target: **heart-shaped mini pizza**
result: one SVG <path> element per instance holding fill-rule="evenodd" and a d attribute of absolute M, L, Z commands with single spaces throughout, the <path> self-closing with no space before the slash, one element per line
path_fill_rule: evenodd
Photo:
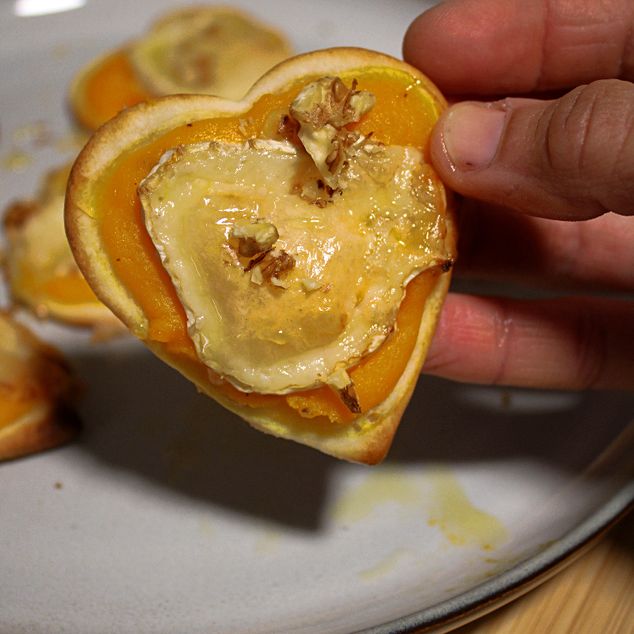
<path fill-rule="evenodd" d="M 2 222 L 7 241 L 2 264 L 12 299 L 17 303 L 26 306 L 40 318 L 51 318 L 75 325 L 92 326 L 96 336 L 100 338 L 123 330 L 118 319 L 96 297 L 78 269 L 64 232 L 64 203 L 66 186 L 71 164 L 47 172 L 36 198 L 14 201 L 6 210 Z"/>
<path fill-rule="evenodd" d="M 174 10 L 161 16 L 148 31 L 127 44 L 96 59 L 80 70 L 71 85 L 69 99 L 72 112 L 83 127 L 93 130 L 125 108 L 163 95 L 187 93 L 212 94 L 232 99 L 240 99 L 261 74 L 291 55 L 291 48 L 284 35 L 241 10 L 226 6 L 192 6 Z"/>
<path fill-rule="evenodd" d="M 416 383 L 447 290 L 455 252 L 456 230 L 447 193 L 428 160 L 428 137 L 446 102 L 426 77 L 400 60 L 367 50 L 344 48 L 314 52 L 287 60 L 263 76 L 240 102 L 207 96 L 175 95 L 125 111 L 96 133 L 79 156 L 70 177 L 66 203 L 66 228 L 78 264 L 99 297 L 161 358 L 181 372 L 206 393 L 262 431 L 300 442 L 337 457 L 372 464 L 384 458 Z"/>

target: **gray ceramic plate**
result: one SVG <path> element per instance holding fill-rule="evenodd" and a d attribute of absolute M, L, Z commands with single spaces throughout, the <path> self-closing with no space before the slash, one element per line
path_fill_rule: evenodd
<path fill-rule="evenodd" d="M 63 348 L 87 384 L 81 411 L 86 430 L 80 442 L 69 447 L 0 466 L 0 624 L 2 633 L 245 633 L 403 632 L 428 626 L 446 629 L 523 591 L 552 571 L 619 516 L 633 499 L 631 467 L 634 395 L 549 393 L 477 388 L 422 378 L 387 462 L 372 469 L 340 463 L 310 450 L 260 435 L 195 392 L 194 388 L 129 338 L 95 345 L 85 333 L 45 323 L 33 325 L 41 335 Z M 0 203 L 32 194 L 46 169 L 73 157 L 72 128 L 64 105 L 65 92 L 74 73 L 88 60 L 142 31 L 159 12 L 178 3 L 165 0 L 19 1 L 0 0 Z M 402 32 L 426 3 L 407 1 L 252 1 L 237 3 L 289 33 L 298 51 L 333 45 L 361 45 L 399 55 Z M 59 5 L 66 12 L 32 15 Z"/>

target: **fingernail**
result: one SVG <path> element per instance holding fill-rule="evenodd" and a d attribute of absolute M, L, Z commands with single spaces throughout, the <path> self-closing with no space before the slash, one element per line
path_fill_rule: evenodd
<path fill-rule="evenodd" d="M 483 104 L 467 103 L 462 103 L 452 107 L 445 119 L 442 131 L 444 147 L 450 161 L 455 168 L 461 170 L 477 170 L 487 167 L 494 159 L 503 130 L 506 114 L 503 110 Z"/>

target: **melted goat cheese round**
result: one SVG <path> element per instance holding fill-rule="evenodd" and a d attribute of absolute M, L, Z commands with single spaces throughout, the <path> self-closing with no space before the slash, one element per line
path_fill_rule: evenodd
<path fill-rule="evenodd" d="M 165 155 L 139 188 L 147 228 L 188 316 L 188 330 L 201 362 L 242 390 L 279 394 L 335 382 L 344 370 L 378 347 L 394 328 L 396 315 L 408 281 L 421 271 L 446 260 L 444 215 L 444 191 L 415 147 L 367 145 L 349 160 L 345 190 L 328 191 L 308 154 L 287 142 L 252 140 L 244 144 L 212 142 L 179 147 Z"/>

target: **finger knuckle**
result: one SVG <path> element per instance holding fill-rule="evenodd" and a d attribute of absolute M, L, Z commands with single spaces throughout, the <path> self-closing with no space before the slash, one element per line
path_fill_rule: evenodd
<path fill-rule="evenodd" d="M 580 200 L 593 200 L 601 211 L 632 204 L 634 175 L 634 84 L 618 80 L 601 80 L 575 89 L 545 109 L 539 126 L 544 140 L 544 150 L 541 154 L 540 171 L 545 168 L 558 175 L 574 180 Z"/>
<path fill-rule="evenodd" d="M 598 385 L 604 372 L 607 349 L 607 334 L 600 321 L 592 317 L 592 313 L 581 310 L 577 313 L 572 332 L 574 337 L 573 342 L 575 353 L 574 366 L 577 375 L 573 377 L 573 384 L 580 389 L 591 389 Z"/>
<path fill-rule="evenodd" d="M 495 313 L 493 323 L 493 327 L 495 346 L 494 362 L 492 365 L 492 375 L 489 382 L 493 385 L 504 385 L 508 383 L 510 374 L 509 369 L 511 361 L 511 343 L 512 339 L 511 332 L 513 325 L 513 321 L 510 316 L 508 305 L 506 301 L 503 300 L 499 302 L 499 312 Z"/>

